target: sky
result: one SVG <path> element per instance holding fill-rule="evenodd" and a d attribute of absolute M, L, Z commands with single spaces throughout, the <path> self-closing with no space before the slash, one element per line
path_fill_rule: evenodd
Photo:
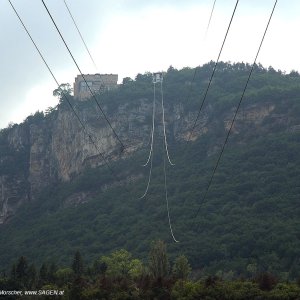
<path fill-rule="evenodd" d="M 207 25 L 214 0 L 75 0 L 66 0 L 69 7 L 96 63 L 95 68 L 77 32 L 65 6 L 64 0 L 44 0 L 63 35 L 83 74 L 108 73 L 118 74 L 120 84 L 125 76 L 133 78 L 139 73 L 165 71 L 171 65 L 178 69 L 185 67 L 195 67 L 217 58 L 236 0 L 217 0 L 209 29 L 206 35 Z M 1 82 L 0 105 L 0 128 L 4 128 L 13 123 L 20 123 L 29 115 L 56 105 L 59 100 L 51 95 L 57 86 L 16 16 L 8 0 L 0 0 L 0 74 Z M 300 27 L 300 0 L 279 0 L 264 43 L 257 61 L 266 67 L 270 66 L 288 73 L 292 70 L 300 71 L 300 40 L 297 33 Z M 59 83 L 73 83 L 75 78 L 79 73 L 76 67 L 54 27 L 43 5 L 41 0 L 11 0 Z M 242 62 L 252 64 L 275 0 L 240 0 L 221 57 L 221 61 Z"/>

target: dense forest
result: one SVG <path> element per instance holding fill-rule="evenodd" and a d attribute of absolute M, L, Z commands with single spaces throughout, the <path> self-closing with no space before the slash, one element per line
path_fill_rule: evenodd
<path fill-rule="evenodd" d="M 55 264 L 67 269 L 76 250 L 83 252 L 87 268 L 79 281 L 89 287 L 86 293 L 98 293 L 96 282 L 107 284 L 109 290 L 116 285 L 136 289 L 139 284 L 159 284 L 176 299 L 195 299 L 196 295 L 216 297 L 210 294 L 208 286 L 215 285 L 214 291 L 225 289 L 229 296 L 232 290 L 253 289 L 253 295 L 262 295 L 257 278 L 258 274 L 270 274 L 282 282 L 295 281 L 300 277 L 300 207 L 299 203 L 300 185 L 300 77 L 297 72 L 285 73 L 257 65 L 251 79 L 235 125 L 205 201 L 201 201 L 228 130 L 227 125 L 239 100 L 251 66 L 243 63 L 234 64 L 221 62 L 218 67 L 210 89 L 204 109 L 206 130 L 198 139 L 191 141 L 177 140 L 170 134 L 174 129 L 171 124 L 167 124 L 169 151 L 176 165 L 167 167 L 170 210 L 174 233 L 180 243 L 174 243 L 170 235 L 164 193 L 162 168 L 163 164 L 163 146 L 162 136 L 158 134 L 155 138 L 152 180 L 147 197 L 139 199 L 146 187 L 148 170 L 141 167 L 148 155 L 149 145 L 128 157 L 110 162 L 111 168 L 121 177 L 132 176 L 133 180 L 125 185 L 119 184 L 106 167 L 90 168 L 70 181 L 47 186 L 35 201 L 24 204 L 10 221 L 0 227 L 0 262 L 3 272 L 8 273 L 16 257 L 25 257 L 38 266 Z M 142 277 L 128 277 L 123 283 L 123 279 L 107 279 L 105 272 L 92 270 L 92 263 L 101 257 L 122 254 L 120 249 L 126 249 L 143 264 L 147 261 L 150 242 L 160 239 L 166 242 L 171 262 L 184 255 L 193 269 L 192 276 L 200 281 L 178 281 L 169 277 L 164 282 L 148 281 Z M 166 109 L 175 104 L 182 105 L 187 114 L 198 110 L 214 64 L 212 62 L 196 69 L 186 68 L 179 70 L 170 67 L 164 75 L 164 93 Z M 99 97 L 109 115 L 123 102 L 134 107 L 141 98 L 153 99 L 152 74 L 137 74 L 135 79 L 125 78 L 117 90 L 103 92 Z M 41 122 L 45 119 L 55 118 L 58 109 L 69 109 L 62 98 L 57 108 L 49 109 L 46 114 L 39 112 L 27 118 L 21 126 Z M 22 158 L 29 154 L 25 152 L 15 152 L 15 161 L 1 165 L 1 173 L 13 173 L 24 167 Z M 88 201 L 75 205 L 68 205 L 65 200 L 78 193 L 89 194 Z M 71 281 L 58 282 L 52 279 L 36 285 L 54 284 L 59 287 L 66 285 L 71 286 Z M 1 130 L 0 151 L 12 151 L 1 142 L 10 129 Z M 277 289 L 299 291 L 296 285 L 283 283 Z M 80 102 L 71 99 L 77 108 L 95 105 L 92 101 Z M 230 296 L 223 299 L 247 299 Z M 254 281 L 239 281 L 245 277 Z M 2 282 L 12 282 L 4 278 Z"/>
<path fill-rule="evenodd" d="M 87 265 L 79 251 L 76 252 L 69 266 L 59 267 L 54 262 L 50 264 L 44 263 L 37 269 L 34 263 L 30 264 L 23 255 L 12 265 L 9 275 L 3 274 L 0 280 L 3 295 L 7 299 L 22 299 L 25 295 L 27 299 L 49 299 L 49 297 L 57 296 L 61 299 L 83 300 L 98 299 L 117 299 L 121 300 L 128 299 L 136 300 L 141 299 L 155 299 L 159 300 L 178 299 L 192 300 L 197 299 L 221 299 L 225 300 L 264 299 L 282 300 L 286 299 L 293 300 L 299 299 L 300 291 L 300 283 L 279 282 L 277 278 L 269 272 L 257 273 L 253 272 L 251 278 L 244 278 L 232 279 L 233 274 L 220 274 L 198 278 L 190 275 L 192 270 L 187 258 L 183 255 L 178 256 L 171 264 L 165 243 L 159 240 L 152 243 L 146 264 L 133 257 L 131 253 L 123 249 L 117 250 L 108 255 L 99 257 L 92 263 Z"/>

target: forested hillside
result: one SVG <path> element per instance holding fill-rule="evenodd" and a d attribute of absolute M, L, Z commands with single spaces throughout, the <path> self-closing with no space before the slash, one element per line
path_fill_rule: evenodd
<path fill-rule="evenodd" d="M 143 261 L 147 258 L 151 241 L 160 239 L 166 241 L 171 260 L 183 253 L 188 259 L 197 274 L 222 274 L 234 277 L 243 276 L 252 276 L 258 272 L 269 271 L 284 280 L 300 277 L 300 113 L 300 75 L 295 72 L 287 74 L 260 66 L 256 66 L 231 135 L 205 201 L 203 196 L 222 146 L 236 106 L 240 98 L 250 69 L 250 65 L 242 64 L 220 63 L 208 94 L 204 108 L 192 139 L 187 141 L 188 131 L 198 111 L 214 62 L 199 67 L 193 82 L 194 69 L 186 68 L 179 70 L 170 67 L 164 77 L 164 93 L 169 151 L 175 166 L 167 166 L 167 175 L 170 211 L 174 233 L 179 242 L 175 244 L 170 236 L 164 192 L 163 161 L 164 154 L 160 120 L 161 112 L 157 114 L 158 131 L 155 136 L 152 178 L 148 194 L 145 198 L 141 199 L 146 187 L 149 169 L 141 166 L 146 161 L 150 147 L 147 143 L 150 133 L 152 110 L 148 110 L 149 114 L 136 119 L 134 126 L 143 137 L 141 146 L 126 154 L 117 151 L 110 155 L 110 166 L 118 176 L 119 182 L 105 166 L 88 166 L 67 180 L 49 180 L 33 200 L 23 202 L 14 215 L 0 227 L 0 260 L 2 269 L 7 269 L 16 258 L 24 255 L 37 264 L 44 262 L 69 265 L 75 251 L 80 249 L 88 263 L 117 249 L 124 248 Z M 98 97 L 109 115 L 123 107 L 123 113 L 138 106 L 142 98 L 151 107 L 153 94 L 152 75 L 147 73 L 138 75 L 134 80 L 126 78 L 117 90 L 106 92 Z M 12 128 L 1 131 L 1 156 L 6 156 L 8 151 L 12 160 L 1 160 L 1 175 L 9 178 L 20 172 L 26 177 L 26 167 L 24 163 L 29 149 L 11 152 L 5 138 Z M 43 124 L 55 119 L 60 110 L 68 110 L 68 105 L 62 101 L 61 105 L 45 114 L 39 113 L 27 119 L 24 124 L 14 126 L 22 129 L 27 124 Z M 79 102 L 72 100 L 77 109 L 93 109 L 93 101 Z M 132 130 L 127 128 L 121 135 L 126 136 L 126 130 Z M 199 208 L 199 214 L 194 217 Z"/>

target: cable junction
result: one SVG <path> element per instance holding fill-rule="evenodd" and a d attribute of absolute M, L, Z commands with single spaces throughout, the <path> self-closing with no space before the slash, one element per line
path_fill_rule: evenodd
<path fill-rule="evenodd" d="M 156 104 L 156 84 L 160 84 L 161 99 L 162 115 L 163 130 L 164 138 L 164 149 L 165 151 L 170 165 L 174 166 L 174 165 L 170 159 L 166 135 L 165 114 L 164 106 L 163 93 L 163 85 L 162 87 L 163 80 L 163 76 L 162 72 L 158 72 L 153 74 L 153 102 L 152 119 L 152 123 L 151 136 L 150 138 L 151 142 L 149 154 L 146 163 L 142 165 L 143 167 L 147 166 L 150 161 L 150 166 L 148 180 L 145 192 L 144 193 L 139 199 L 140 199 L 144 198 L 147 194 L 151 180 L 152 170 L 153 165 L 154 143 L 155 122 Z"/>
<path fill-rule="evenodd" d="M 170 165 L 174 166 L 170 159 L 168 148 L 166 133 L 165 114 L 164 104 L 163 87 L 163 76 L 162 72 L 153 74 L 153 99 L 152 122 L 152 127 L 150 136 L 151 142 L 148 158 L 145 164 L 142 165 L 143 167 L 147 166 L 150 161 L 150 166 L 147 185 L 144 193 L 139 199 L 143 198 L 147 195 L 149 188 L 151 180 L 153 164 L 154 146 L 155 119 L 156 107 L 156 84 L 160 84 L 161 100 L 162 113 L 163 133 L 164 137 L 163 141 L 164 149 L 164 162 L 163 166 L 164 172 L 164 182 L 165 196 L 167 211 L 168 221 L 170 232 L 174 242 L 178 242 L 175 237 L 173 231 L 171 222 L 168 197 L 167 182 L 166 167 L 166 163 L 165 154 L 167 158 Z"/>

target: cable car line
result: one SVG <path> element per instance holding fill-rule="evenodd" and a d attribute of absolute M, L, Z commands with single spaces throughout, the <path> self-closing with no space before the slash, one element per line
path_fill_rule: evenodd
<path fill-rule="evenodd" d="M 82 41 L 85 47 L 85 49 L 86 49 L 93 64 L 96 70 L 98 69 L 94 59 L 93 58 L 82 35 L 72 14 L 69 7 L 66 2 L 66 0 L 63 0 L 65 5 L 72 20 Z"/>
<path fill-rule="evenodd" d="M 110 127 L 121 146 L 121 151 L 123 152 L 125 148 L 125 146 L 117 134 L 105 113 L 97 100 L 97 99 L 94 93 L 88 84 L 86 79 L 74 57 L 64 38 L 61 33 L 49 10 L 47 6 L 44 1 L 45 0 L 41 0 L 48 14 L 58 33 L 64 44 L 70 55 L 80 74 L 84 80 L 85 83 L 91 95 L 102 114 L 104 118 Z"/>
<path fill-rule="evenodd" d="M 204 105 L 205 101 L 215 73 L 217 66 L 219 62 L 220 57 L 226 41 L 230 28 L 234 17 L 239 0 L 237 0 L 227 29 L 223 42 L 216 61 L 214 66 L 213 71 L 209 80 L 209 82 L 204 95 L 202 102 L 198 111 L 197 116 L 191 129 L 188 137 L 187 142 L 189 142 L 192 136 L 192 134 L 195 128 L 201 112 Z"/>
<path fill-rule="evenodd" d="M 162 81 L 163 83 L 163 77 L 162 73 L 154 73 L 153 76 L 153 100 L 152 121 L 151 142 L 151 144 L 149 154 L 146 163 L 142 165 L 144 167 L 148 165 L 148 164 L 150 160 L 150 166 L 147 185 L 144 193 L 139 199 L 143 198 L 147 195 L 151 180 L 153 164 L 153 156 L 154 152 L 153 148 L 154 142 L 155 123 L 156 101 L 156 83 L 160 83 L 161 100 L 162 110 L 162 117 L 163 127 L 164 139 L 163 144 L 164 142 L 164 149 L 165 149 L 168 160 L 171 165 L 174 166 L 169 157 L 167 142 L 166 136 L 164 111 L 163 92 Z"/>
<path fill-rule="evenodd" d="M 228 131 L 224 142 L 218 158 L 216 163 L 209 181 L 209 183 L 206 189 L 200 205 L 193 218 L 195 219 L 198 215 L 200 211 L 201 207 L 201 206 L 205 201 L 210 187 L 223 154 L 230 135 L 238 113 L 243 99 L 247 88 L 251 77 L 255 66 L 256 66 L 256 62 L 263 43 L 267 32 L 276 7 L 277 3 L 278 0 L 275 0 L 271 13 L 262 38 L 258 49 L 254 60 L 250 71 L 245 85 L 240 99 L 234 114 L 230 127 Z M 199 224 L 196 228 L 198 229 Z"/>
<path fill-rule="evenodd" d="M 215 6 L 216 0 L 214 0 L 213 6 L 211 11 L 208 23 L 205 34 L 205 36 L 204 40 L 205 40 L 210 26 L 211 21 Z"/>
<path fill-rule="evenodd" d="M 66 0 L 64 0 L 64 3 L 73 22 L 82 41 L 86 50 L 87 50 L 89 56 L 93 64 L 96 71 L 97 73 L 98 71 L 98 69 L 94 59 L 93 58 L 87 46 L 76 22 L 73 16 L 69 7 L 66 2 Z M 101 74 L 99 74 L 100 76 L 99 78 L 102 84 L 102 86 L 105 86 L 105 84 L 104 82 Z"/>
<path fill-rule="evenodd" d="M 139 199 L 143 198 L 147 195 L 149 188 L 151 180 L 153 164 L 153 159 L 154 153 L 153 149 L 154 141 L 155 121 L 156 103 L 156 84 L 160 84 L 162 114 L 163 132 L 164 136 L 163 143 L 163 147 L 165 151 L 163 151 L 163 159 L 164 181 L 165 199 L 166 203 L 168 222 L 169 228 L 172 238 L 176 243 L 180 242 L 175 238 L 171 222 L 169 203 L 168 196 L 167 178 L 166 169 L 166 155 L 169 162 L 172 166 L 175 165 L 171 162 L 168 151 L 168 147 L 166 135 L 165 120 L 164 100 L 163 91 L 163 73 L 153 73 L 153 101 L 152 120 L 151 143 L 150 152 L 147 161 L 143 166 L 145 167 L 150 161 L 150 167 L 147 185 L 144 193 Z"/>
<path fill-rule="evenodd" d="M 193 84 L 195 81 L 196 76 L 197 72 L 197 69 L 200 67 L 195 67 L 194 74 L 193 72 L 193 77 L 191 83 L 190 88 L 188 92 L 187 96 L 184 103 L 188 103 L 189 99 L 190 99 L 193 88 Z M 203 41 L 204 47 L 205 45 L 205 43 L 208 32 L 211 22 L 215 6 L 216 0 L 214 0 L 213 7 L 212 7 L 208 23 L 206 29 L 205 35 Z"/>
<path fill-rule="evenodd" d="M 119 177 L 118 176 L 114 171 L 101 151 L 84 124 L 75 110 L 68 97 L 68 96 L 65 91 L 60 88 L 60 85 L 57 79 L 51 69 L 40 50 L 35 42 L 26 26 L 22 20 L 19 14 L 14 6 L 11 1 L 12 0 L 8 0 L 11 6 L 20 22 L 27 34 L 44 63 L 58 87 L 61 91 L 64 98 L 67 102 L 78 121 L 83 129 L 83 130 L 88 137 L 90 141 L 94 146 L 96 150 L 101 157 L 103 161 L 110 171 L 113 176 L 119 181 L 120 181 Z M 129 194 L 130 192 L 126 187 L 125 185 L 125 189 Z"/>

